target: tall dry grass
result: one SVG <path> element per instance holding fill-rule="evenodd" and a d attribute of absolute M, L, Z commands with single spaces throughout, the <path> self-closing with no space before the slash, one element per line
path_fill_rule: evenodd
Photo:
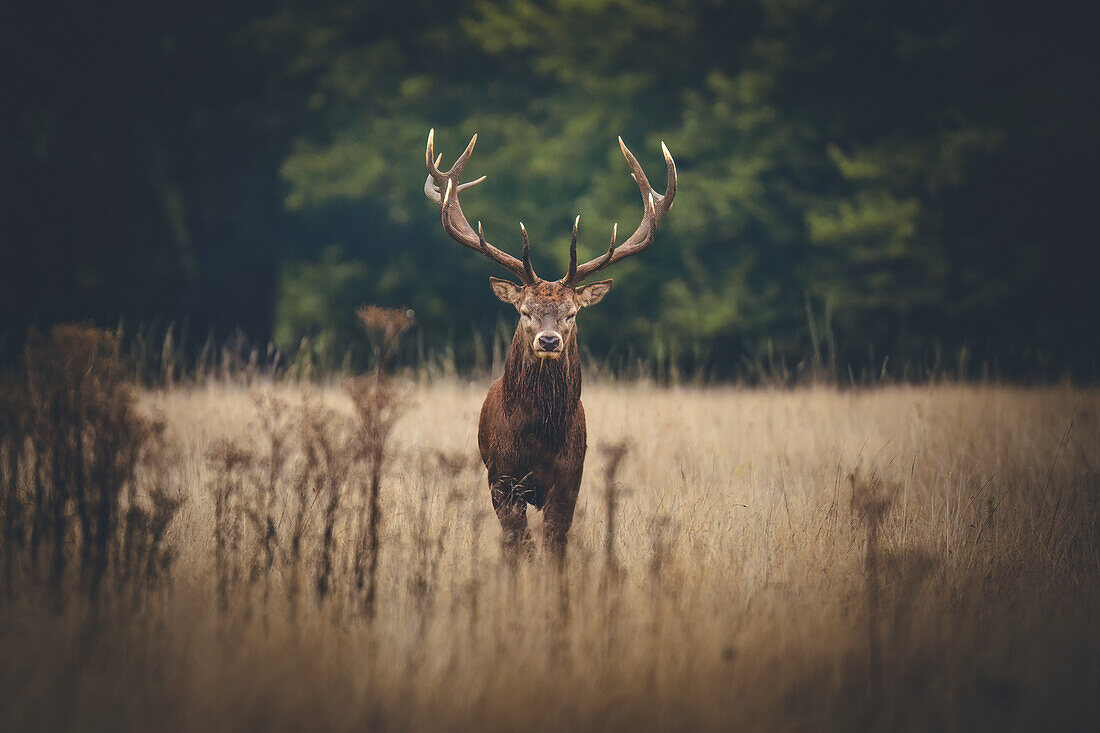
<path fill-rule="evenodd" d="M 59 609 L 72 605 L 98 613 L 101 606 L 125 599 L 139 604 L 153 584 L 164 580 L 171 555 L 164 538 L 180 504 L 171 493 L 173 476 L 158 470 L 176 460 L 162 439 L 164 423 L 141 414 L 113 333 L 80 326 L 55 326 L 48 334 L 32 333 L 25 348 L 24 372 L 0 387 L 0 452 L 3 456 L 0 504 L 2 508 L 3 588 L 7 598 L 15 598 L 27 587 L 48 591 L 52 605 Z"/>
<path fill-rule="evenodd" d="M 1085 729 L 1095 720 L 1100 677 L 1099 580 L 1100 398 L 1073 388 L 1024 389 L 992 386 L 886 387 L 863 391 L 653 387 L 642 383 L 585 386 L 591 448 L 564 573 L 540 554 L 510 570 L 500 557 L 498 531 L 476 449 L 476 417 L 487 385 L 451 381 L 390 385 L 401 414 L 390 422 L 376 484 L 363 450 L 362 397 L 344 389 L 208 384 L 141 394 L 136 410 L 163 417 L 166 452 L 157 472 L 180 487 L 180 508 L 164 537 L 175 558 L 138 613 L 101 615 L 94 630 L 76 609 L 46 610 L 35 592 L 9 594 L 0 612 L 0 727 L 7 729 L 533 729 Z M 364 572 L 374 562 L 374 600 L 367 604 Z"/>

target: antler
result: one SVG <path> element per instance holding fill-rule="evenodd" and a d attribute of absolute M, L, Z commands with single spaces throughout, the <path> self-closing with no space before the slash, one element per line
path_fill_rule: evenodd
<path fill-rule="evenodd" d="M 661 143 L 667 170 L 666 192 L 663 196 L 654 191 L 637 160 L 619 136 L 618 142 L 631 170 L 631 174 L 638 186 L 643 200 L 643 215 L 641 223 L 633 234 L 620 245 L 616 246 L 617 222 L 614 226 L 610 244 L 606 254 L 578 266 L 576 262 L 576 243 L 579 220 L 575 222 L 570 252 L 570 265 L 568 273 L 560 282 L 570 285 L 578 283 L 617 261 L 644 251 L 653 242 L 657 225 L 671 207 L 676 193 L 677 177 L 675 163 L 665 144 Z"/>
<path fill-rule="evenodd" d="M 424 186 L 425 195 L 441 207 L 442 227 L 451 237 L 460 243 L 483 254 L 514 274 L 525 284 L 532 284 L 538 280 L 529 261 L 529 245 L 525 229 L 520 224 L 524 242 L 522 262 L 485 241 L 480 221 L 476 234 L 468 222 L 462 211 L 458 198 L 459 193 L 484 181 L 485 176 L 464 184 L 459 182 L 459 178 L 476 144 L 477 134 L 473 136 L 465 150 L 447 172 L 441 172 L 438 167 L 443 155 L 433 158 L 434 127 L 428 134 L 426 150 L 426 165 L 428 173 Z"/>

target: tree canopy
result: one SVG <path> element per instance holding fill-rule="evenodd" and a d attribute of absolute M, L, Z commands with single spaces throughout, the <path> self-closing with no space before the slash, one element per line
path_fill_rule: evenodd
<path fill-rule="evenodd" d="M 17 102 L 2 145 L 5 175 L 4 326 L 14 340 L 28 324 L 78 318 L 135 323 L 185 321 L 194 336 L 235 329 L 291 347 L 310 334 L 314 347 L 341 352 L 354 337 L 354 304 L 365 302 L 412 307 L 427 344 L 451 343 L 469 359 L 473 336 L 512 316 L 488 292 L 492 264 L 447 239 L 422 191 L 424 143 L 431 126 L 446 165 L 479 133 L 467 176 L 489 176 L 462 203 L 497 245 L 518 252 L 518 220 L 526 223 L 538 272 L 565 272 L 571 222 L 581 213 L 581 257 L 606 249 L 613 221 L 629 233 L 641 217 L 641 204 L 615 140 L 621 134 L 655 182 L 663 181 L 660 141 L 666 142 L 680 168 L 680 194 L 649 252 L 615 265 L 613 294 L 584 317 L 584 343 L 596 356 L 655 355 L 726 376 L 765 353 L 794 363 L 815 359 L 860 368 L 967 355 L 1011 374 L 1096 377 L 1098 311 L 1091 295 L 1099 258 L 1088 212 L 1091 171 L 1098 158 L 1096 88 L 1087 25 L 1072 9 L 1032 4 L 778 0 L 481 0 L 471 4 L 285 1 L 273 5 L 199 2 L 186 7 L 26 8 L 0 34 Z"/>

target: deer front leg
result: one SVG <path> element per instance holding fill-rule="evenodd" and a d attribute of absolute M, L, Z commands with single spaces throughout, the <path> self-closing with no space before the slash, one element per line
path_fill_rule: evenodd
<path fill-rule="evenodd" d="M 550 491 L 544 510 L 544 545 L 559 565 L 564 564 L 568 532 L 571 526 L 579 491 L 580 475 L 573 477 L 568 477 L 554 485 Z"/>
<path fill-rule="evenodd" d="M 502 528 L 502 548 L 506 559 L 510 562 L 514 562 L 519 550 L 530 546 L 531 539 L 527 524 L 526 503 L 523 499 L 517 483 L 513 478 L 489 475 L 489 484 L 493 506 Z"/>

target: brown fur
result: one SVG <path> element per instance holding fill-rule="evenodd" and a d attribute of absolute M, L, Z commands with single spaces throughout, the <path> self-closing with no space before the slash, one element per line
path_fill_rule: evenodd
<path fill-rule="evenodd" d="M 522 315 L 513 338 L 502 377 L 493 383 L 481 410 L 479 426 L 479 451 L 486 467 L 493 505 L 502 526 L 504 547 L 510 556 L 531 542 L 527 528 L 526 503 L 545 512 L 545 544 L 559 560 L 563 558 L 579 490 L 586 451 L 586 423 L 581 399 L 581 368 L 573 319 L 579 307 L 597 302 L 611 285 L 607 281 L 577 288 L 542 281 L 522 288 L 506 281 L 493 280 L 494 289 L 502 300 L 514 303 Z M 533 346 L 537 333 L 556 332 L 563 338 L 559 358 L 539 358 Z"/>

